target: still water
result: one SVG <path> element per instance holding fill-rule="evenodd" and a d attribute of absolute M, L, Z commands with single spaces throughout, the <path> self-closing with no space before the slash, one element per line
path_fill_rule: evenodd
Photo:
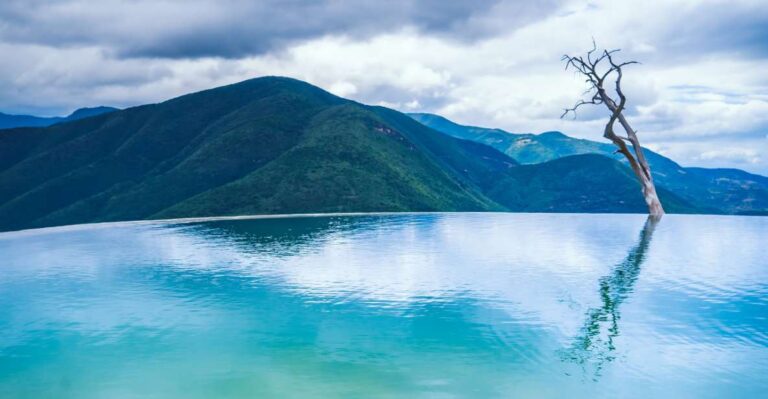
<path fill-rule="evenodd" d="M 175 223 L 139 223 L 81 226 L 0 234 L 0 398 L 511 398 L 768 398 L 768 217 L 668 216 L 655 225 L 639 215 L 502 214 L 488 213 L 312 217 Z"/>

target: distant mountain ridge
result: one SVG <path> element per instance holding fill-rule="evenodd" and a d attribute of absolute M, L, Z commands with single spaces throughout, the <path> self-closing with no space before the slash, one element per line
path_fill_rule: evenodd
<path fill-rule="evenodd" d="M 117 108 L 102 106 L 97 107 L 83 108 L 78 109 L 66 117 L 41 117 L 29 115 L 11 115 L 0 112 L 0 129 L 6 129 L 20 127 L 40 127 L 49 126 L 58 123 L 67 122 L 98 115 L 111 112 L 117 111 Z"/>
<path fill-rule="evenodd" d="M 646 153 L 657 184 L 675 193 L 700 209 L 713 213 L 758 214 L 768 212 L 768 177 L 753 174 L 737 169 L 686 168 L 659 154 L 646 149 Z M 474 141 L 488 145 L 508 155 L 522 164 L 535 164 L 577 154 L 598 154 L 625 162 L 622 156 L 614 154 L 615 149 L 612 144 L 570 137 L 560 132 L 547 132 L 539 134 L 520 134 L 507 132 L 503 130 L 461 125 L 438 115 L 422 113 L 413 113 L 408 115 L 426 125 L 453 137 Z"/>
<path fill-rule="evenodd" d="M 490 146 L 445 135 L 389 108 L 369 106 L 341 98 L 307 83 L 288 78 L 263 77 L 179 97 L 157 104 L 144 105 L 43 128 L 9 129 L 0 134 L 0 230 L 5 230 L 89 222 L 185 217 L 285 213 L 396 211 L 530 211 L 567 212 L 645 212 L 645 206 L 629 171 L 616 161 L 599 155 L 579 155 L 534 165 L 519 165 L 517 161 Z M 659 193 L 671 212 L 701 212 L 699 208 L 663 188 Z"/>

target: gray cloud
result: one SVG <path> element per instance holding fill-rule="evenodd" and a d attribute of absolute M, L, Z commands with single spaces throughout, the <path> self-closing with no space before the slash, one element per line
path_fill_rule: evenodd
<path fill-rule="evenodd" d="M 705 56 L 713 52 L 729 53 L 749 58 L 763 58 L 768 57 L 768 8 L 764 2 L 755 2 L 738 6 L 729 2 L 717 4 L 704 5 L 680 12 L 677 17 L 680 23 L 666 25 L 664 34 L 669 40 L 662 42 L 660 46 L 665 47 L 665 53 L 671 55 L 679 54 L 686 55 L 697 53 Z"/>
<path fill-rule="evenodd" d="M 408 27 L 424 32 L 464 40 L 480 38 L 530 22 L 554 11 L 557 1 L 527 2 L 492 0 L 479 2 L 430 0 L 353 1 L 271 0 L 254 1 L 240 0 L 206 1 L 199 0 L 179 1 L 136 1 L 106 0 L 95 3 L 81 0 L 35 1 L 6 0 L 0 6 L 0 40 L 10 43 L 50 46 L 101 46 L 121 57 L 191 58 L 209 56 L 232 58 L 262 54 L 298 41 L 326 35 L 346 35 L 359 39 Z"/>
<path fill-rule="evenodd" d="M 546 0 L 539 2 L 516 0 L 460 1 L 420 0 L 281 0 L 1 0 L 0 5 L 0 52 L 6 56 L 0 66 L 0 111 L 60 116 L 82 106 L 107 105 L 123 107 L 160 101 L 187 93 L 263 75 L 285 75 L 308 81 L 345 97 L 371 104 L 380 104 L 403 110 L 441 113 L 459 122 L 520 132 L 559 130 L 580 137 L 600 140 L 607 110 L 597 107 L 582 109 L 576 120 L 558 118 L 563 107 L 572 105 L 584 88 L 578 77 L 563 70 L 560 55 L 587 49 L 593 36 L 601 46 L 622 48 L 621 59 L 639 59 L 643 64 L 628 68 L 624 82 L 630 105 L 628 116 L 647 142 L 686 165 L 741 167 L 768 174 L 768 158 L 752 155 L 768 152 L 768 23 L 764 0 L 647 0 L 643 2 Z"/>

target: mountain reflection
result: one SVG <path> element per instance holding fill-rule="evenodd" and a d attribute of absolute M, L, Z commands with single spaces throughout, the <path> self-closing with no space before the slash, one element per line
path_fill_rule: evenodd
<path fill-rule="evenodd" d="M 765 390 L 768 271 L 764 266 L 768 218 L 665 216 L 663 228 L 639 215 L 498 214 L 369 215 L 197 222 L 193 224 L 116 224 L 0 235 L 0 396 L 45 398 L 118 397 L 210 398 L 261 397 L 393 397 L 565 397 L 584 398 L 677 396 L 735 398 L 763 397 Z M 653 233 L 653 255 L 647 253 Z"/>
<path fill-rule="evenodd" d="M 615 348 L 614 339 L 619 336 L 620 305 L 626 300 L 633 290 L 645 258 L 654 230 L 660 219 L 656 217 L 649 216 L 640 234 L 638 244 L 633 247 L 625 258 L 613 268 L 612 272 L 599 280 L 599 295 L 601 302 L 599 307 L 589 309 L 586 313 L 586 317 L 580 335 L 575 338 L 571 346 L 562 353 L 563 359 L 580 365 L 586 373 L 591 368 L 594 374 L 594 379 L 600 376 L 604 366 L 615 359 Z"/>
<path fill-rule="evenodd" d="M 317 242 L 326 239 L 331 235 L 370 228 L 381 223 L 380 218 L 375 216 L 361 217 L 311 217 L 306 217 L 262 219 L 250 221 L 234 220 L 208 221 L 191 225 L 192 233 L 209 241 L 220 240 L 228 246 L 233 246 L 246 253 L 263 252 L 278 256 L 295 255 L 307 247 L 318 246 Z"/>

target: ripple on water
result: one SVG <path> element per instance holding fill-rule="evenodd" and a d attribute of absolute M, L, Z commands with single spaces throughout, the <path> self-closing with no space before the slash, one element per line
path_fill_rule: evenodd
<path fill-rule="evenodd" d="M 759 397 L 768 389 L 764 376 L 768 367 L 768 270 L 764 257 L 768 218 L 666 216 L 659 224 L 648 224 L 642 215 L 551 215 L 486 213 L 312 217 L 160 224 L 139 223 L 90 226 L 0 234 L 0 397 L 185 397 L 605 397 L 694 397 L 698 398 Z"/>

